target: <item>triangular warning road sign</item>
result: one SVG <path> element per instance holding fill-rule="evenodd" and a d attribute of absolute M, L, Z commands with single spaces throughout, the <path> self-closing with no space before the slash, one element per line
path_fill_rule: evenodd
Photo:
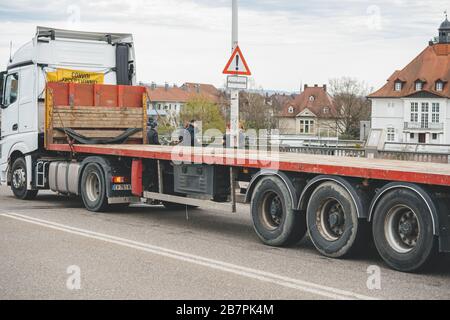
<path fill-rule="evenodd" d="M 241 75 L 250 76 L 251 72 L 243 55 L 241 50 L 240 49 L 238 45 L 232 54 L 232 55 L 225 68 L 223 72 L 224 74 L 233 75 Z"/>

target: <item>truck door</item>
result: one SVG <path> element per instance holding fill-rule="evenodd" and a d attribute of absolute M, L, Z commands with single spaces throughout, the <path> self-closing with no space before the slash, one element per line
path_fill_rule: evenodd
<path fill-rule="evenodd" d="M 2 105 L 2 113 L 1 136 L 3 138 L 15 134 L 19 132 L 18 116 L 19 104 L 18 100 L 19 96 L 19 72 L 10 72 L 6 77 L 4 84 L 3 98 Z"/>
<path fill-rule="evenodd" d="M 31 132 L 37 130 L 36 128 L 38 111 L 36 102 L 37 100 L 34 96 L 34 88 L 35 84 L 34 77 L 35 65 L 21 68 L 19 72 L 19 79 L 22 79 L 19 82 L 19 89 L 20 95 L 18 101 L 18 115 L 19 133 L 24 133 Z"/>

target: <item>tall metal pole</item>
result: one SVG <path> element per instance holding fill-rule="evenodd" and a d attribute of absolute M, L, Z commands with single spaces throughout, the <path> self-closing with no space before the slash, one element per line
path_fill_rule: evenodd
<path fill-rule="evenodd" d="M 231 119 L 230 128 L 230 147 L 232 148 L 239 147 L 239 90 L 235 89 L 231 89 L 231 104 L 230 121 Z M 232 50 L 233 52 L 238 45 L 238 0 L 232 0 Z"/>
<path fill-rule="evenodd" d="M 238 44 L 238 0 L 232 0 L 232 50 L 234 50 Z"/>

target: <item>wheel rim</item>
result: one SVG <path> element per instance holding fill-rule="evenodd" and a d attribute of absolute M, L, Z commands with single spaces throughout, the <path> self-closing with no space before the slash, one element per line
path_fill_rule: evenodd
<path fill-rule="evenodd" d="M 282 224 L 283 214 L 284 210 L 283 205 L 281 198 L 277 193 L 273 192 L 267 192 L 264 196 L 262 203 L 262 207 L 260 211 L 260 220 L 263 224 L 265 228 L 271 230 L 275 230 L 279 228 Z"/>
<path fill-rule="evenodd" d="M 398 205 L 390 210 L 386 216 L 384 229 L 386 238 L 390 246 L 397 252 L 403 254 L 409 253 L 415 249 L 420 237 L 420 227 L 418 217 L 414 210 L 404 205 Z"/>
<path fill-rule="evenodd" d="M 340 239 L 343 235 L 345 231 L 345 226 L 346 222 L 344 209 L 342 205 L 338 200 L 334 199 L 328 199 L 320 206 L 316 213 L 316 223 L 319 232 L 326 240 L 331 241 L 336 241 Z"/>
<path fill-rule="evenodd" d="M 97 202 L 100 196 L 100 179 L 99 175 L 95 172 L 91 172 L 87 177 L 86 182 L 86 195 L 88 199 L 92 202 Z"/>
<path fill-rule="evenodd" d="M 13 173 L 12 182 L 15 189 L 19 190 L 23 189 L 26 185 L 26 173 L 24 169 L 25 168 L 19 167 Z"/>

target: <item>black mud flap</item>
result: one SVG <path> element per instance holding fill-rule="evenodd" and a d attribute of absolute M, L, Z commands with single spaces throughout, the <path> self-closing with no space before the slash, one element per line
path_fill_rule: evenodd
<path fill-rule="evenodd" d="M 116 47 L 116 69 L 117 85 L 130 85 L 128 65 L 129 65 L 129 46 L 126 44 L 117 44 Z"/>

